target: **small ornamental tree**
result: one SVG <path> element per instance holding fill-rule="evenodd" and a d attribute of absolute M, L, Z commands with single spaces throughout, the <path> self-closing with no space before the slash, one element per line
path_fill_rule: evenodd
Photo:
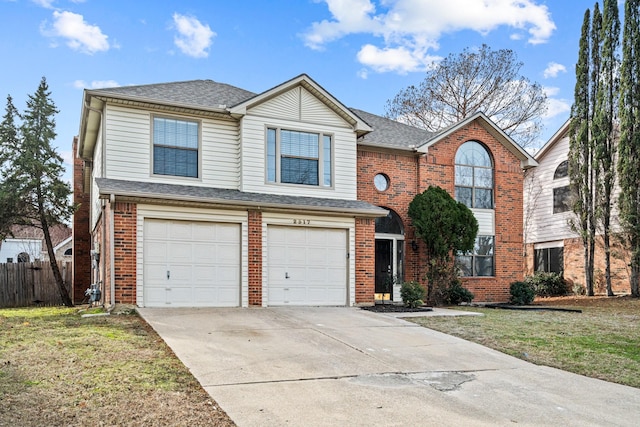
<path fill-rule="evenodd" d="M 471 210 L 462 203 L 456 201 L 442 188 L 435 186 L 430 186 L 426 191 L 415 196 L 409 206 L 408 214 L 415 228 L 417 237 L 423 240 L 426 246 L 427 280 L 427 298 L 436 303 L 437 295 L 442 295 L 451 283 L 457 280 L 458 272 L 454 260 L 455 254 L 459 252 L 468 252 L 473 250 L 475 240 L 478 230 L 478 223 Z"/>

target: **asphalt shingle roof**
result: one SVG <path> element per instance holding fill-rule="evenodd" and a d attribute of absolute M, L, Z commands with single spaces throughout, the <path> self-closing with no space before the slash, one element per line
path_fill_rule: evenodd
<path fill-rule="evenodd" d="M 230 107 L 254 97 L 255 93 L 223 83 L 219 83 L 211 80 L 192 80 L 188 81 L 132 86 L 125 86 L 95 90 L 91 92 L 107 95 L 111 94 L 157 101 L 163 103 L 178 103 L 184 105 L 191 105 L 195 107 L 217 108 L 221 106 Z"/>
<path fill-rule="evenodd" d="M 92 93 L 107 96 L 111 95 L 143 100 L 154 101 L 164 104 L 177 104 L 210 109 L 216 109 L 234 106 L 258 95 L 257 94 L 228 84 L 216 82 L 212 80 L 191 80 L 185 81 L 133 86 L 125 86 L 93 90 Z M 410 150 L 423 144 L 432 137 L 433 133 L 358 109 L 350 109 L 373 128 L 373 132 L 367 134 L 358 140 L 358 144 L 372 146 Z"/>
<path fill-rule="evenodd" d="M 236 190 L 184 185 L 132 181 L 102 178 L 96 178 L 100 194 L 105 195 L 113 194 L 120 196 L 154 198 L 154 199 L 198 202 L 225 205 L 239 205 L 256 208 L 276 208 L 323 211 L 329 211 L 366 216 L 385 216 L 388 211 L 363 201 L 297 196 L 244 192 Z"/>
<path fill-rule="evenodd" d="M 373 146 L 404 149 L 413 149 L 421 145 L 434 136 L 431 132 L 408 125 L 383 117 L 366 112 L 362 110 L 352 108 L 351 110 L 366 122 L 373 128 L 372 132 L 365 135 L 357 141 L 359 144 Z"/>

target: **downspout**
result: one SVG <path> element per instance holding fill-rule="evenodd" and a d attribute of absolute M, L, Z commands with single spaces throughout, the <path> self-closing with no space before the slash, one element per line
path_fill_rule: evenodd
<path fill-rule="evenodd" d="M 114 276 L 115 272 L 114 262 L 115 258 L 114 251 L 115 246 L 114 241 L 114 237 L 115 233 L 114 228 L 115 200 L 115 195 L 111 194 L 109 199 L 110 203 L 109 237 L 110 245 L 109 251 L 110 263 L 110 304 L 109 311 L 113 310 L 115 306 L 115 280 Z"/>
<path fill-rule="evenodd" d="M 106 304 L 106 292 L 105 294 L 106 283 L 103 281 L 106 276 L 106 261 L 105 257 L 106 253 L 106 221 L 107 220 L 106 213 L 106 201 L 103 199 L 101 203 L 102 217 L 102 242 L 100 251 L 101 251 L 99 262 L 101 262 L 104 269 L 102 275 L 102 279 L 97 282 L 99 287 L 102 288 L 101 290 L 103 301 L 103 308 Z M 98 274 L 100 276 L 100 265 L 97 266 Z"/>

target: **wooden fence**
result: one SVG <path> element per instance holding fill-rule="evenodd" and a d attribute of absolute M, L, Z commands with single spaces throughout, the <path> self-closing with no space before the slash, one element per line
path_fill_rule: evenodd
<path fill-rule="evenodd" d="M 53 306 L 62 305 L 62 300 L 54 278 L 52 269 L 49 262 L 38 261 L 31 263 L 8 263 L 0 264 L 0 308 L 32 306 L 36 305 Z M 71 297 L 72 262 L 58 261 L 58 265 L 68 291 Z"/>

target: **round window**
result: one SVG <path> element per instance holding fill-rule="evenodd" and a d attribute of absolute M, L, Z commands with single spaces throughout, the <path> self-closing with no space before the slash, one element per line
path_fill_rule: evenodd
<path fill-rule="evenodd" d="M 374 184 L 377 190 L 382 192 L 387 190 L 389 186 L 389 179 L 386 175 L 382 174 L 377 174 L 374 178 Z"/>

